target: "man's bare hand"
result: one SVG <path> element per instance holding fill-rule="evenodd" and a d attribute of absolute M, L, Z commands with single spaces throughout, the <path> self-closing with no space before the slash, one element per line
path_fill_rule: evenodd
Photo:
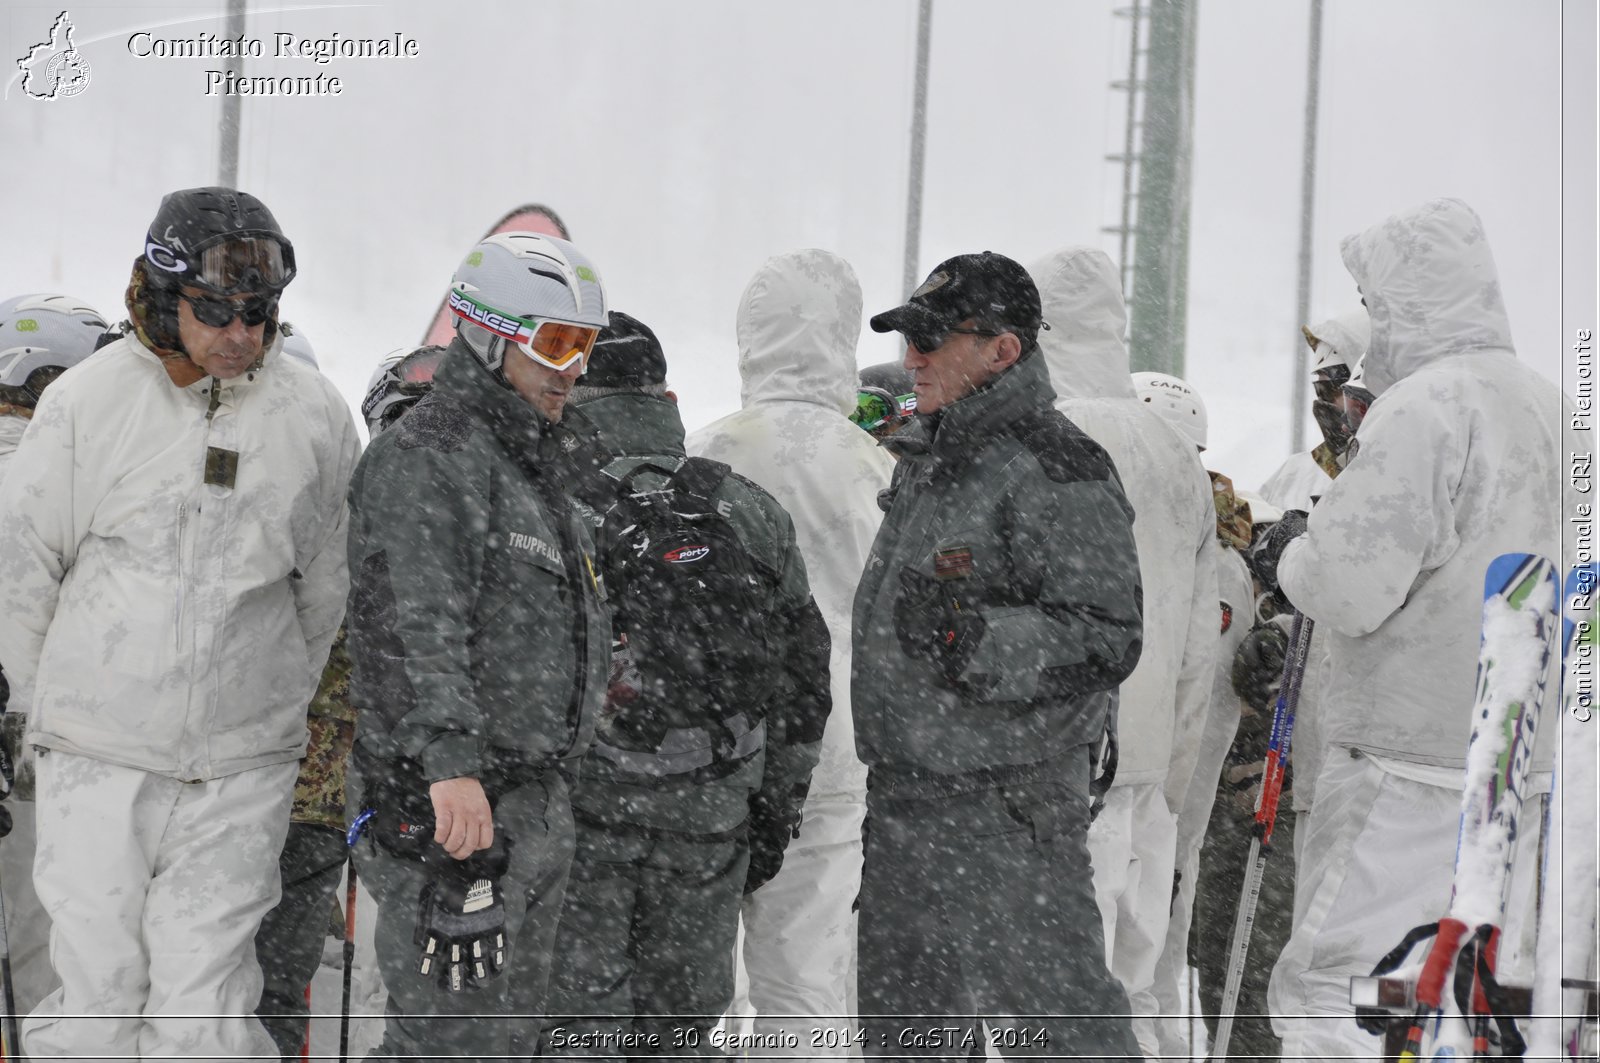
<path fill-rule="evenodd" d="M 464 860 L 475 852 L 489 848 L 493 841 L 492 813 L 481 784 L 475 777 L 466 776 L 442 780 L 431 784 L 430 793 L 436 820 L 435 839 L 453 859 Z"/>

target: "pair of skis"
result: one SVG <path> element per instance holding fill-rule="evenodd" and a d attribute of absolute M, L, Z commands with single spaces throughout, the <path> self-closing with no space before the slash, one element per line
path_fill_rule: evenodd
<path fill-rule="evenodd" d="M 1413 1011 L 1399 1059 L 1407 1061 L 1521 1056 L 1526 1046 L 1514 1016 L 1523 1011 L 1495 976 L 1497 953 L 1550 657 L 1560 627 L 1569 674 L 1564 707 L 1570 711 L 1579 687 L 1572 679 L 1593 652 L 1592 595 L 1596 573 L 1592 565 L 1574 569 L 1565 582 L 1565 625 L 1558 601 L 1555 568 L 1545 558 L 1527 554 L 1505 554 L 1490 564 L 1485 580 L 1484 617 L 1451 901 L 1444 919 L 1412 930 L 1374 969 L 1373 978 L 1353 981 L 1352 996 L 1362 1028 L 1382 1034 L 1397 1009 Z M 1562 1039 L 1564 1050 L 1551 1058 L 1577 1059 L 1576 1026 L 1554 1016 L 1561 1008 L 1548 989 L 1535 1000 L 1533 1012 L 1550 1011 L 1560 1035 L 1546 1032 L 1545 1040 Z M 1551 949 L 1560 950 L 1561 928 L 1556 924 L 1554 939 L 1541 932 L 1538 963 L 1545 968 Z M 1579 817 L 1577 827 L 1588 839 L 1568 847 L 1572 852 L 1593 851 L 1593 818 Z M 1431 939 L 1423 964 L 1406 976 L 1399 975 L 1414 949 Z M 1559 920 L 1560 896 L 1551 914 L 1550 877 L 1545 877 L 1545 920 Z M 1567 770 L 1583 772 L 1583 756 L 1575 756 Z M 1592 904 L 1595 886 L 1591 864 L 1588 892 Z"/>
<path fill-rule="evenodd" d="M 1504 990 L 1494 976 L 1500 931 L 1549 662 L 1560 619 L 1555 567 L 1537 554 L 1503 554 L 1490 564 L 1485 578 L 1484 617 L 1452 896 L 1445 919 L 1413 930 L 1375 969 L 1373 979 L 1358 979 L 1351 996 L 1363 1027 L 1381 1034 L 1395 1006 L 1415 1008 L 1400 1059 L 1486 1058 L 1496 1031 L 1500 1055 L 1520 1055 L 1524 1046 Z M 1311 636 L 1312 621 L 1296 614 L 1277 704 L 1244 889 L 1236 916 L 1228 976 L 1211 1058 L 1225 1060 L 1293 729 L 1293 720 Z M 1567 582 L 1564 655 L 1575 673 L 1582 663 L 1592 667 L 1594 566 L 1574 569 Z M 1432 938 L 1426 959 L 1413 979 L 1381 978 L 1399 968 L 1417 946 Z M 1564 1059 L 1578 1059 L 1583 1026 L 1563 1019 L 1560 1034 Z M 1592 820 L 1587 838 L 1572 849 L 1593 852 Z M 1568 682 L 1567 701 L 1577 698 L 1578 683 Z M 1595 885 L 1592 868 L 1585 888 L 1592 901 Z"/>

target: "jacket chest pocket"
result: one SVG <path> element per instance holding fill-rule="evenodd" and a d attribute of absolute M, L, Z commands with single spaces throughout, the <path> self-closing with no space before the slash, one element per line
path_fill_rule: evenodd
<path fill-rule="evenodd" d="M 559 541 L 542 523 L 526 531 L 494 530 L 486 536 L 485 576 L 479 614 L 479 628 L 498 620 L 508 620 L 514 624 L 529 623 L 547 624 L 558 619 L 567 622 L 564 614 L 570 591 L 567 578 L 567 568 L 560 551 Z"/>
<path fill-rule="evenodd" d="M 952 595 L 982 605 L 1004 604 L 1018 591 L 1007 548 L 993 528 L 963 521 L 959 523 L 933 522 L 923 535 L 915 553 L 909 555 L 917 573 L 930 578 Z"/>

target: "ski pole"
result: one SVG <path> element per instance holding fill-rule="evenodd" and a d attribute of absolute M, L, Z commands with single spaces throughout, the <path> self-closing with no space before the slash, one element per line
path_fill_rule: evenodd
<path fill-rule="evenodd" d="M 1307 661 L 1314 622 L 1297 610 L 1293 619 L 1286 658 L 1274 711 L 1243 889 L 1234 924 L 1227 976 L 1211 1055 L 1214 1060 L 1226 1060 L 1253 926 L 1289 755 L 1296 707 Z"/>
<path fill-rule="evenodd" d="M 343 946 L 343 966 L 339 1055 L 340 1063 L 347 1063 L 355 944 L 357 880 L 353 849 L 365 827 L 374 814 L 374 810 L 369 808 L 358 815 L 346 833 L 347 853 L 347 881 L 345 915 L 345 936 Z"/>
<path fill-rule="evenodd" d="M 343 964 L 339 1056 L 341 1063 L 346 1063 L 348 1056 L 353 968 L 355 952 L 355 933 L 357 877 L 353 858 L 347 864 L 347 879 L 345 925 L 345 936 L 343 946 Z"/>
<path fill-rule="evenodd" d="M 9 944 L 3 896 L 3 883 L 0 883 L 0 981 L 3 985 L 3 1027 L 0 1031 L 0 1039 L 4 1042 L 0 1051 L 0 1059 L 9 1060 L 21 1058 L 20 1040 L 9 951 Z"/>

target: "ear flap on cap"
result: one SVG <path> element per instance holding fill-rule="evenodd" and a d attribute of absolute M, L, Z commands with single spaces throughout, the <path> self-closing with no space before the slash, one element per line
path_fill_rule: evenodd
<path fill-rule="evenodd" d="M 150 279 L 145 258 L 141 256 L 134 261 L 129 284 L 125 293 L 125 302 L 134 331 L 146 347 L 163 357 L 186 357 L 179 338 L 177 319 L 177 290 L 154 285 Z"/>

